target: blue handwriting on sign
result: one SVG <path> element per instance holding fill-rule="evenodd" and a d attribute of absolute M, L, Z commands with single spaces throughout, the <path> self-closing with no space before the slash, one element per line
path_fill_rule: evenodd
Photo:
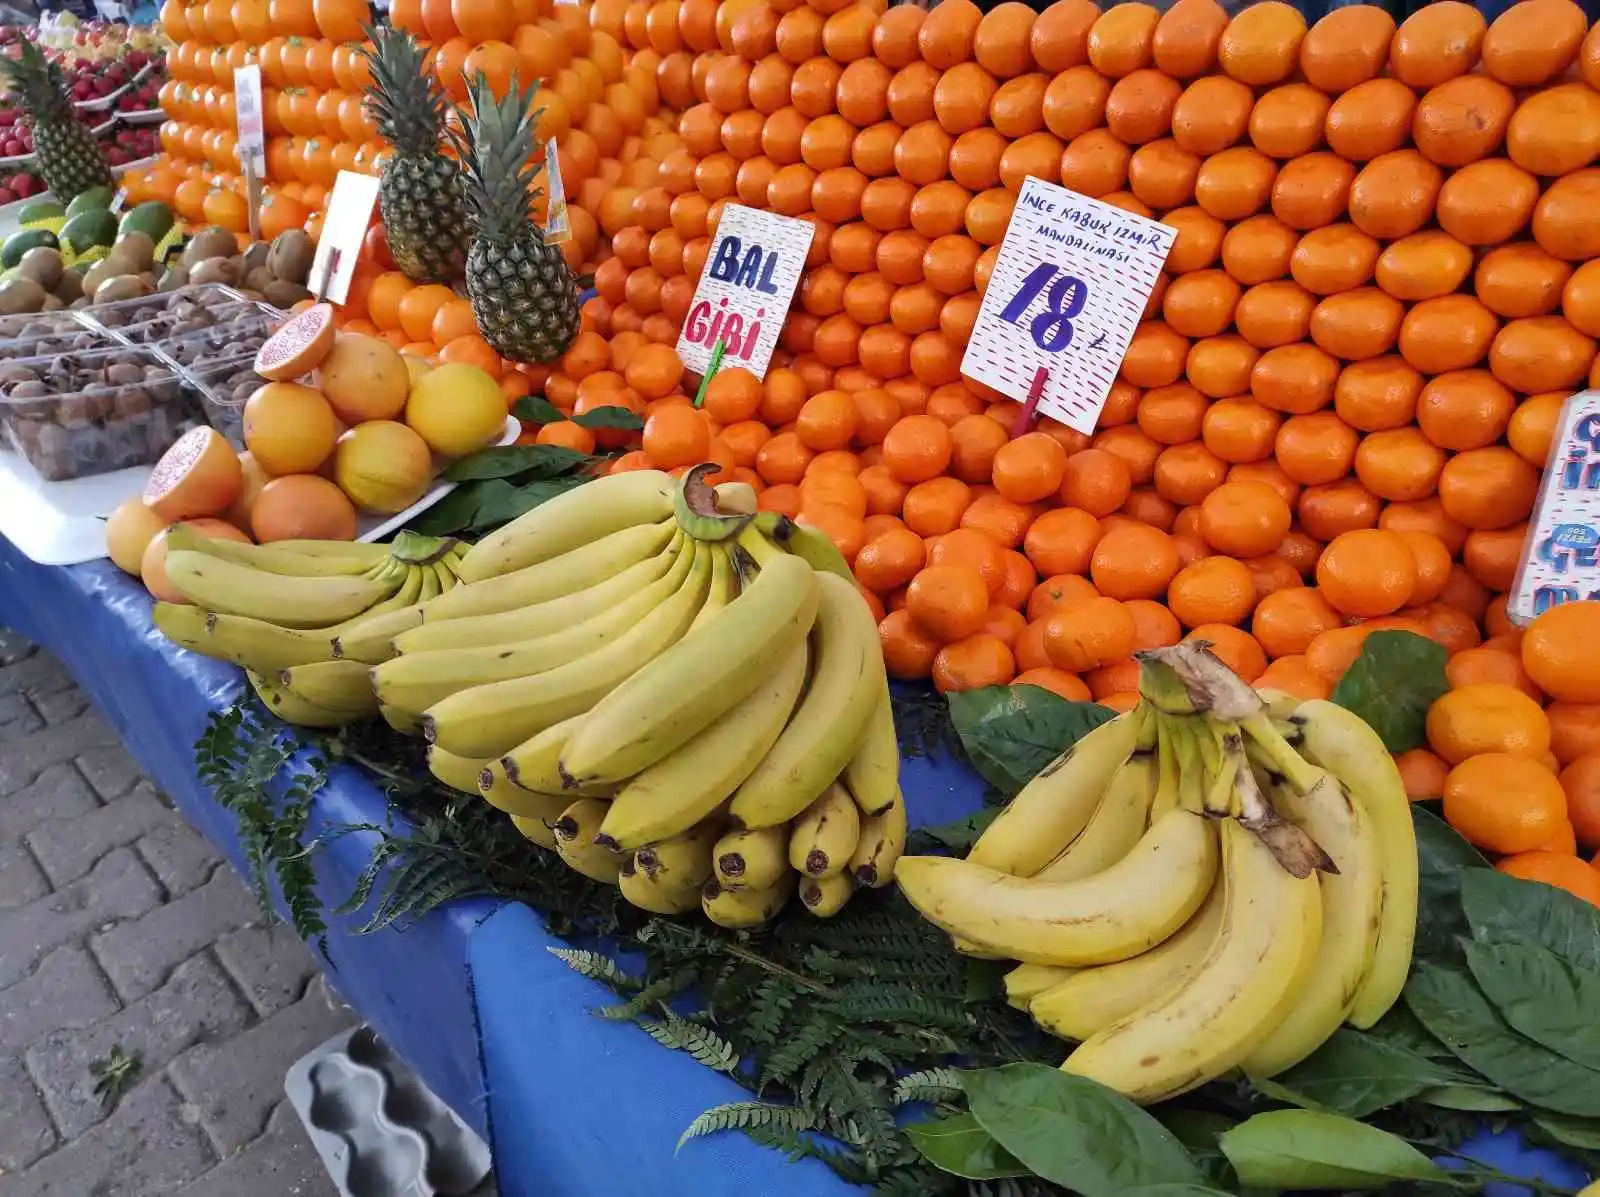
<path fill-rule="evenodd" d="M 1057 264 L 1045 262 L 1034 268 L 1023 280 L 1019 288 L 1001 312 L 1001 319 L 1022 327 L 1023 318 L 1034 301 L 1043 292 L 1045 296 L 1045 308 L 1028 321 L 1027 330 L 1035 344 L 1046 352 L 1055 353 L 1065 349 L 1072 343 L 1075 329 L 1071 321 L 1081 314 L 1089 296 L 1089 287 L 1083 280 L 1067 274 Z"/>
<path fill-rule="evenodd" d="M 729 236 L 719 243 L 709 270 L 712 278 L 735 286 L 751 288 L 765 294 L 774 295 L 778 292 L 773 277 L 779 262 L 776 250 L 766 250 L 758 244 L 742 245 L 739 237 Z"/>

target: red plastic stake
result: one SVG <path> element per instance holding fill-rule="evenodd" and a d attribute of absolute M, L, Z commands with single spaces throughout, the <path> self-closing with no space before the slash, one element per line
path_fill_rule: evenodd
<path fill-rule="evenodd" d="M 1048 373 L 1047 367 L 1039 367 L 1036 372 L 1030 385 L 1028 397 L 1014 424 L 1011 434 L 1014 439 L 1027 433 L 1037 419 L 1037 407 L 1042 395 Z"/>

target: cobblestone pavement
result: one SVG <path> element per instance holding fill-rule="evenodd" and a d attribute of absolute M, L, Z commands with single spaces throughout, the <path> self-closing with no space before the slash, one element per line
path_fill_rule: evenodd
<path fill-rule="evenodd" d="M 285 928 L 262 926 L 256 904 L 225 860 L 166 803 L 58 661 L 0 629 L 0 1197 L 331 1197 L 336 1191 L 283 1092 L 283 1073 L 298 1057 L 357 1020 L 329 994 L 306 949 Z M 95 1095 L 92 1067 L 115 1049 L 142 1057 L 140 1080 L 111 1108 Z"/>

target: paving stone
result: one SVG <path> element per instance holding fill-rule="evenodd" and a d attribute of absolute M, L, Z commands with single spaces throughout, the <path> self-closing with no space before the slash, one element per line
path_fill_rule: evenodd
<path fill-rule="evenodd" d="M 10 744 L 0 756 L 0 795 L 11 793 L 31 784 L 49 767 L 70 761 L 84 751 L 116 742 L 116 732 L 95 713 L 91 712 L 76 719 L 46 727 L 34 734 Z"/>
<path fill-rule="evenodd" d="M 51 1150 L 58 1140 L 43 1103 L 17 1056 L 0 1057 L 0 1175 L 16 1172 Z"/>
<path fill-rule="evenodd" d="M 271 926 L 250 926 L 227 934 L 216 942 L 215 951 L 225 970 L 244 993 L 259 1015 L 265 1016 L 298 1000 L 306 993 L 307 982 L 317 972 L 312 954 L 287 926 L 276 924 Z"/>
<path fill-rule="evenodd" d="M 30 695 L 31 705 L 47 724 L 61 723 L 78 718 L 91 708 L 90 700 L 82 690 L 75 686 L 68 689 Z"/>
<path fill-rule="evenodd" d="M 63 763 L 44 770 L 32 784 L 0 798 L 0 840 L 14 839 L 51 818 L 69 818 L 97 808 L 99 803 L 86 779 L 70 764 Z M 4 768 L 4 757 L 13 749 L 9 744 L 0 754 L 0 773 Z M 4 793 L 4 786 L 0 783 L 0 793 Z"/>
<path fill-rule="evenodd" d="M 44 727 L 44 720 L 28 701 L 19 694 L 0 696 L 0 741 L 10 741 L 36 732 Z"/>
<path fill-rule="evenodd" d="M 69 671 L 54 656 L 42 652 L 13 656 L 6 650 L 0 647 L 0 663 L 4 668 L 0 675 L 0 694 L 34 695 L 74 688 L 76 684 Z"/>
<path fill-rule="evenodd" d="M 142 785 L 115 801 L 74 818 L 52 818 L 26 835 L 26 842 L 54 884 L 59 886 L 83 876 L 97 860 L 114 848 L 131 844 L 154 830 L 183 824 L 181 818 L 158 801 L 151 786 Z"/>
<path fill-rule="evenodd" d="M 28 641 L 13 631 L 0 627 L 0 667 L 8 666 L 33 654 L 34 646 Z"/>
<path fill-rule="evenodd" d="M 116 920 L 134 920 L 148 912 L 157 912 L 163 894 L 152 876 L 131 848 L 117 848 L 101 859 L 85 877 L 67 887 L 9 912 L 0 927 L 0 988 L 11 984 L 24 976 L 50 948 L 78 938 L 90 930 Z"/>
<path fill-rule="evenodd" d="M 119 742 L 98 745 L 79 754 L 77 758 L 78 767 L 96 792 L 105 800 L 111 800 L 124 794 L 143 777 L 142 768 Z"/>
<path fill-rule="evenodd" d="M 4 1197 L 165 1197 L 209 1170 L 214 1158 L 201 1132 L 182 1118 L 179 1099 L 164 1078 L 152 1077 L 124 1095 L 114 1112 L 102 1123 L 8 1181 Z"/>
<path fill-rule="evenodd" d="M 0 843 L 0 910 L 28 903 L 50 892 L 49 882 L 31 855 L 19 842 Z"/>
<path fill-rule="evenodd" d="M 299 1118 L 287 1100 L 282 1100 L 272 1111 L 265 1134 L 225 1160 L 204 1176 L 179 1192 L 175 1197 L 331 1197 L 339 1191 L 329 1177 Z"/>
<path fill-rule="evenodd" d="M 204 837 L 197 833 L 174 811 L 168 820 L 138 841 L 137 849 L 165 888 L 170 897 L 178 897 L 204 883 L 223 859 Z M 142 781 L 128 797 L 148 793 L 150 801 L 160 804 L 154 788 Z"/>
<path fill-rule="evenodd" d="M 228 867 L 218 866 L 209 882 L 137 918 L 127 919 L 90 937 L 90 947 L 123 1001 L 134 1001 L 155 989 L 176 964 L 190 957 L 222 935 L 251 921 L 259 913 L 255 902 Z"/>
<path fill-rule="evenodd" d="M 73 944 L 51 952 L 31 975 L 6 989 L 0 999 L 0 1053 L 19 1049 L 57 1030 L 85 1028 L 114 1013 L 119 1005 L 103 975 L 83 947 Z"/>
<path fill-rule="evenodd" d="M 198 1107 L 201 1122 L 217 1151 L 226 1157 L 262 1133 L 272 1107 L 282 1099 L 284 1075 L 290 1063 L 357 1020 L 348 1011 L 335 1011 L 314 984 L 303 998 L 228 1041 L 192 1047 L 172 1062 L 168 1072 L 186 1101 Z"/>
<path fill-rule="evenodd" d="M 85 1031 L 53 1034 L 27 1050 L 24 1056 L 57 1128 L 68 1138 L 75 1137 L 105 1117 L 103 1102 L 95 1093 L 91 1064 L 107 1057 L 114 1046 L 141 1057 L 143 1075 L 152 1075 L 184 1049 L 236 1032 L 250 1020 L 250 1012 L 217 962 L 204 952 L 176 966 L 166 983 L 144 998 Z"/>

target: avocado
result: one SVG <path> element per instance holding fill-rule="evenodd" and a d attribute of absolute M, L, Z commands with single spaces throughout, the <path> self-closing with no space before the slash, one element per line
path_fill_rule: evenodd
<path fill-rule="evenodd" d="M 107 212 L 115 194 L 110 186 L 97 186 L 84 191 L 73 197 L 66 207 L 66 215 L 70 218 L 86 212 Z"/>
<path fill-rule="evenodd" d="M 10 235 L 0 247 L 0 267 L 9 269 L 20 264 L 24 255 L 30 250 L 41 247 L 53 249 L 59 248 L 56 235 L 45 229 L 29 229 L 25 228 Z"/>
<path fill-rule="evenodd" d="M 117 235 L 117 221 L 115 216 L 106 209 L 79 212 L 71 216 L 61 230 L 60 237 L 61 244 L 71 252 L 80 253 L 92 246 L 110 247 Z"/>
<path fill-rule="evenodd" d="M 24 228 L 47 222 L 64 220 L 67 212 L 62 205 L 52 200 L 37 200 L 26 203 L 19 211 L 18 224 Z"/>
<path fill-rule="evenodd" d="M 174 217 L 167 205 L 158 201 L 147 201 L 136 206 L 122 217 L 119 227 L 119 235 L 131 232 L 140 232 L 150 237 L 153 244 L 160 242 L 174 225 Z"/>

